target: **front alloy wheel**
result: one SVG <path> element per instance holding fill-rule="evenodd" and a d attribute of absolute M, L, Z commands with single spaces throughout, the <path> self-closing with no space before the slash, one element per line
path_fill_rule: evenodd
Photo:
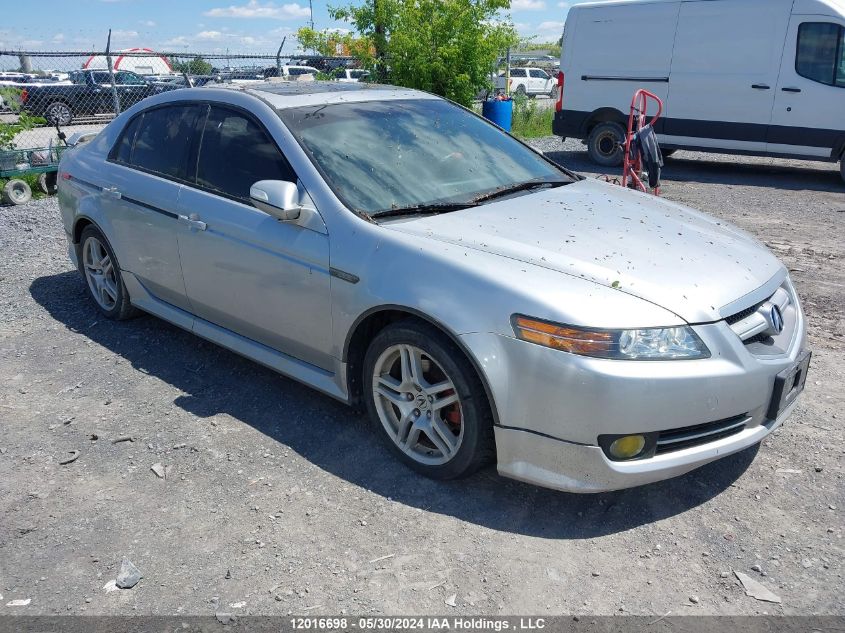
<path fill-rule="evenodd" d="M 463 430 L 460 401 L 452 381 L 435 361 L 421 349 L 413 345 L 402 344 L 389 346 L 379 357 L 375 364 L 373 378 L 373 394 L 379 419 L 389 436 L 400 450 L 416 461 L 428 465 L 439 465 L 448 462 L 459 450 L 463 437 Z"/>
<path fill-rule="evenodd" d="M 371 343 L 364 359 L 364 394 L 368 411 L 391 450 L 409 466 L 427 476 L 439 479 L 450 479 L 469 475 L 493 457 L 494 449 L 491 412 L 483 386 L 476 372 L 461 350 L 437 328 L 414 319 L 392 323 L 380 332 Z"/>

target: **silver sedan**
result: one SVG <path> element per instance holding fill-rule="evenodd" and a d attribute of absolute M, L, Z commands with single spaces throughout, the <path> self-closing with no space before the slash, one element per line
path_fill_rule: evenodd
<path fill-rule="evenodd" d="M 683 206 L 572 174 L 470 112 L 440 98 L 412 90 L 331 82 L 301 82 L 173 91 L 146 99 L 115 119 L 96 138 L 65 153 L 60 166 L 59 197 L 71 257 L 81 271 L 96 307 L 109 318 L 124 319 L 142 309 L 366 411 L 397 458 L 425 475 L 443 479 L 465 476 L 494 459 L 503 475 L 558 489 L 587 492 L 624 488 L 671 477 L 758 443 L 787 419 L 805 382 L 809 362 L 803 313 L 786 269 L 765 247 L 740 230 Z"/>

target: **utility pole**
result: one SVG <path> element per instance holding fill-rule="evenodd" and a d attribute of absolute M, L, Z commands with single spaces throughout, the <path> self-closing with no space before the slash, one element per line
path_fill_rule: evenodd
<path fill-rule="evenodd" d="M 310 27 L 313 32 L 314 29 L 313 8 L 313 4 L 312 0 L 309 0 L 310 21 Z"/>
<path fill-rule="evenodd" d="M 110 48 L 111 37 L 112 31 L 109 29 L 105 54 L 106 52 L 107 67 L 110 79 L 113 102 L 114 113 L 117 115 L 121 113 L 120 102 L 116 86 Z"/>
<path fill-rule="evenodd" d="M 384 20 L 384 15 L 382 14 L 383 6 L 379 0 L 372 0 L 373 4 L 374 26 L 375 38 L 374 38 L 376 74 L 376 81 L 380 83 L 384 82 L 386 78 L 385 65 L 385 46 L 386 42 Z"/>

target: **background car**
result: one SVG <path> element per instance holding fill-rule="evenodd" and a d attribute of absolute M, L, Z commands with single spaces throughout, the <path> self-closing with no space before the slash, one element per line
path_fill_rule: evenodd
<path fill-rule="evenodd" d="M 556 83 L 544 69 L 531 67 L 515 67 L 510 70 L 509 88 L 510 94 L 533 96 L 541 95 L 556 96 Z M 496 85 L 499 90 L 505 91 L 507 79 L 504 71 L 500 71 Z"/>

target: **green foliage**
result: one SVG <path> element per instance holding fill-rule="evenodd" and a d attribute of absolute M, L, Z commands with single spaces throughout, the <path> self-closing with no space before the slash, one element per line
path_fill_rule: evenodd
<path fill-rule="evenodd" d="M 496 60 L 508 46 L 516 45 L 517 39 L 512 24 L 498 22 L 498 12 L 509 8 L 510 0 L 365 0 L 360 4 L 331 8 L 330 13 L 334 19 L 347 21 L 353 25 L 358 34 L 357 39 L 367 43 L 367 51 L 350 51 L 373 74 L 375 80 L 434 93 L 468 106 L 480 90 L 489 87 L 489 73 Z"/>
<path fill-rule="evenodd" d="M 182 62 L 176 61 L 171 61 L 171 65 L 174 71 L 181 73 L 186 73 L 194 75 L 208 75 L 212 73 L 213 67 L 210 63 L 205 60 L 200 56 L 194 57 L 194 59 Z"/>
<path fill-rule="evenodd" d="M 356 37 L 350 33 L 343 34 L 332 31 L 317 31 L 308 27 L 303 27 L 297 30 L 297 38 L 303 50 L 312 50 L 323 56 L 334 56 L 339 54 L 350 55 L 368 63 L 372 63 L 372 41 L 368 38 Z"/>
<path fill-rule="evenodd" d="M 515 95 L 514 100 L 514 105 L 512 125 L 512 134 L 520 138 L 534 138 L 551 135 L 554 112 L 554 108 L 541 108 L 537 106 L 537 102 L 524 95 Z"/>
<path fill-rule="evenodd" d="M 8 88 L 0 88 L 0 94 L 9 108 L 14 112 L 19 114 L 17 122 L 0 122 L 0 150 L 10 150 L 15 149 L 14 140 L 19 133 L 32 129 L 40 125 L 46 124 L 46 120 L 40 117 L 33 116 L 21 109 L 20 95 L 22 91 L 20 89 Z"/>

